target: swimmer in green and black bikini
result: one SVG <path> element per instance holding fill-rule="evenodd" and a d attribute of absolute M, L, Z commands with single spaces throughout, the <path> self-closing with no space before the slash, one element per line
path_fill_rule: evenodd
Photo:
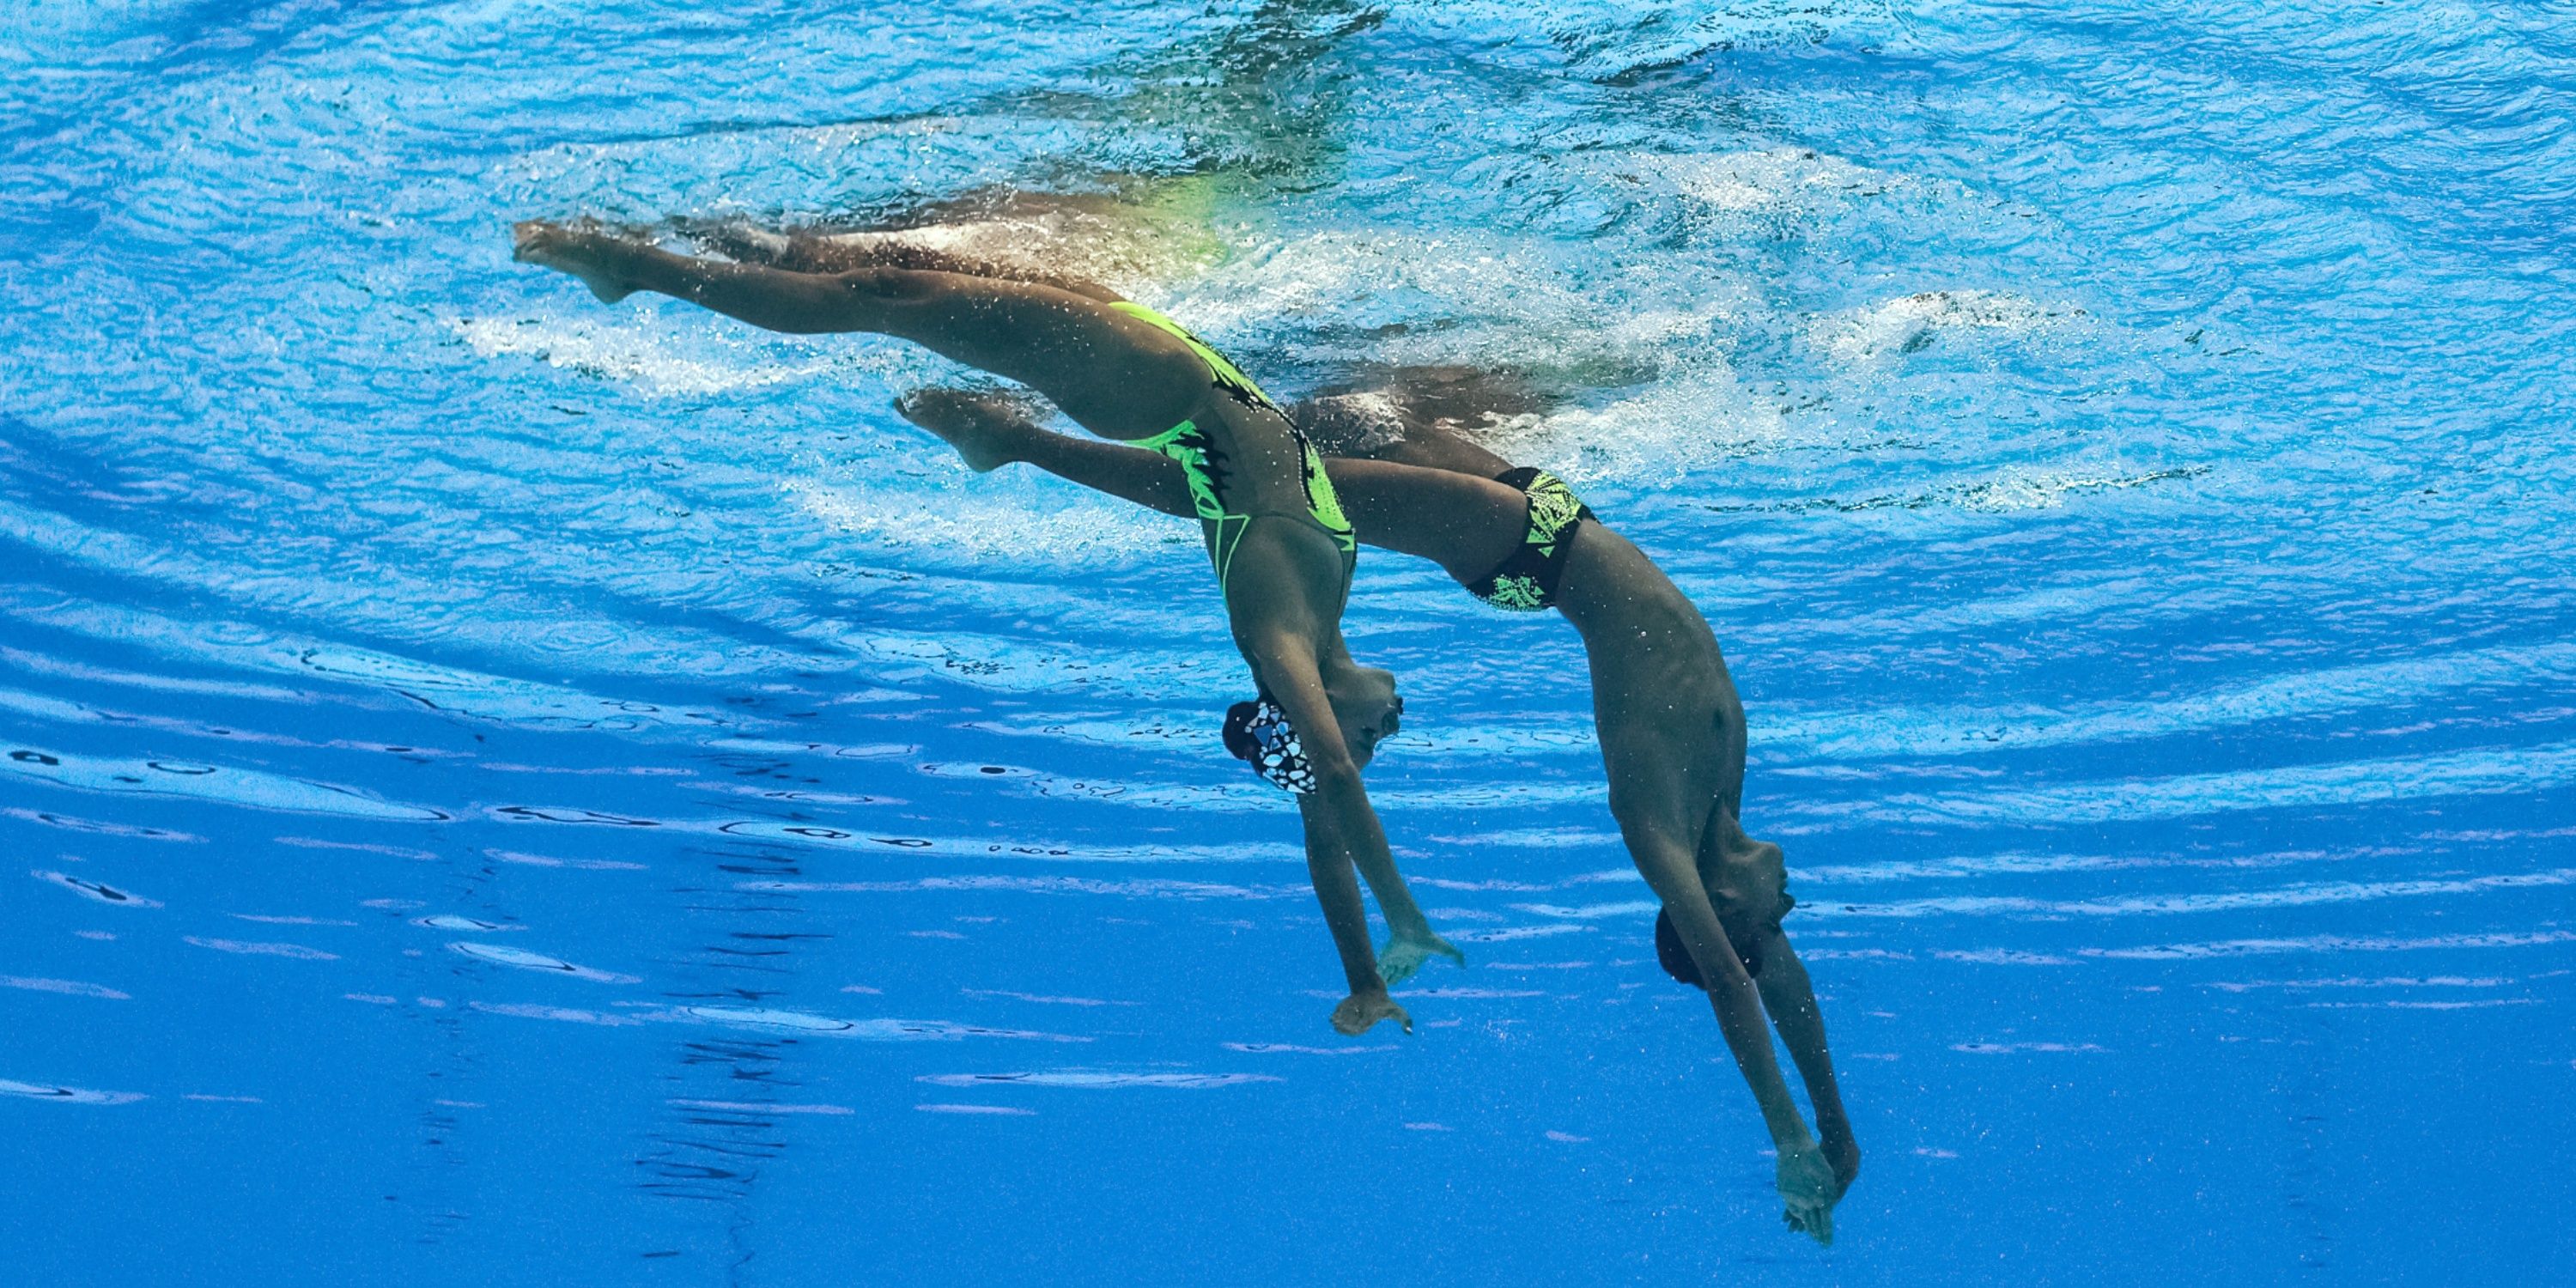
<path fill-rule="evenodd" d="M 1475 372 L 1410 370 L 1396 376 L 1396 389 L 1323 397 L 1285 409 L 1299 436 L 1323 447 L 1323 473 L 1359 540 L 1435 560 L 1487 603 L 1513 610 L 1559 609 L 1583 636 L 1591 662 L 1596 715 L 1615 815 L 1639 869 L 1666 904 L 1655 929 L 1659 958 L 1679 980 L 1705 990 L 1778 1149 L 1778 1183 L 1792 1226 L 1829 1241 L 1833 1207 L 1858 1171 L 1860 1155 L 1841 1101 L 1812 984 L 1780 926 L 1791 906 L 1779 847 L 1749 838 L 1739 825 L 1745 721 L 1713 633 L 1689 600 L 1641 551 L 1598 521 L 1559 479 L 1511 464 L 1443 425 L 1491 411 L 1542 410 L 1546 401 Z M 931 389 L 904 400 L 903 414 L 946 439 L 979 472 L 1019 460 L 1178 517 L 1203 515 L 1202 488 L 1187 460 L 1049 433 L 1010 397 Z M 1117 308 L 1115 292 L 1048 269 L 1042 256 L 1005 264 L 898 230 L 823 234 L 716 228 L 697 233 L 735 256 L 806 274 L 850 273 L 890 265 L 1037 282 Z M 1309 771 L 1292 723 L 1265 701 L 1239 704 L 1226 723 L 1226 745 L 1272 780 L 1292 784 Z M 1811 1135 L 1791 1099 L 1764 1028 L 1765 1011 L 1800 1070 L 1818 1119 Z M 1201 356 L 1221 388 L 1231 364 Z M 1223 461 L 1205 490 L 1219 492 Z M 1317 526 L 1340 527 L 1313 507 Z"/>
<path fill-rule="evenodd" d="M 1133 443 L 1134 448 L 1158 453 L 1179 466 L 1188 488 L 1194 515 L 1204 526 L 1222 594 L 1228 589 L 1235 551 L 1252 523 L 1251 515 L 1230 510 L 1222 498 L 1224 457 L 1211 431 L 1186 420 L 1165 431 Z M 1332 541 L 1343 558 L 1342 593 L 1346 597 L 1356 562 L 1357 542 L 1318 453 L 1304 435 L 1288 422 L 1297 457 L 1296 470 L 1307 503 L 1301 516 Z M 1226 358 L 1161 313 L 1129 301 L 1115 300 L 1110 307 L 1161 329 L 1184 343 L 1207 366 L 1215 386 L 1245 406 L 1261 409 L 1287 423 L 1287 414 Z"/>
<path fill-rule="evenodd" d="M 1377 459 L 1326 458 L 1326 470 L 1362 542 L 1438 562 L 1481 600 L 1508 611 L 1559 610 L 1585 639 L 1612 810 L 1638 869 L 1665 905 L 1656 925 L 1657 955 L 1674 977 L 1705 991 L 1778 1150 L 1777 1181 L 1790 1226 L 1830 1242 L 1834 1206 L 1858 1172 L 1860 1154 L 1841 1098 L 1813 985 L 1781 926 L 1792 905 L 1780 847 L 1748 837 L 1740 823 L 1746 722 L 1713 633 L 1693 603 L 1635 546 L 1599 521 L 1562 481 L 1543 471 L 1518 467 L 1416 413 L 1402 390 L 1300 404 L 1290 410 L 1328 449 Z M 1166 462 L 1144 452 L 1050 433 L 1008 398 L 934 389 L 904 400 L 903 414 L 951 443 L 980 472 L 1018 461 L 1169 514 L 1191 514 L 1185 482 Z M 1764 1022 L 1766 1012 L 1802 1075 L 1818 1120 L 1811 1136 L 1781 1075 Z"/>
<path fill-rule="evenodd" d="M 768 330 L 801 334 L 867 331 L 911 340 L 954 360 L 1030 386 L 1091 433 L 1150 446 L 1183 489 L 1182 512 L 1200 518 L 1223 591 L 1231 630 L 1260 694 L 1229 722 L 1229 743 L 1254 748 L 1265 777 L 1295 794 L 1304 825 L 1309 872 L 1344 969 L 1350 994 L 1331 1015 L 1336 1030 L 1355 1035 L 1388 1018 L 1412 1026 L 1386 989 L 1433 956 L 1461 956 L 1432 930 L 1398 873 L 1359 774 L 1379 741 L 1396 731 L 1401 708 L 1390 673 L 1353 662 L 1340 629 L 1357 546 L 1319 457 L 1284 413 L 1233 365 L 1168 319 L 1086 282 L 1049 282 L 934 251 L 785 266 L 681 256 L 592 223 L 525 222 L 516 227 L 516 258 L 574 275 L 605 303 L 642 290 L 675 296 Z M 1392 936 L 1384 951 L 1373 953 L 1354 869 L 1375 894 Z"/>

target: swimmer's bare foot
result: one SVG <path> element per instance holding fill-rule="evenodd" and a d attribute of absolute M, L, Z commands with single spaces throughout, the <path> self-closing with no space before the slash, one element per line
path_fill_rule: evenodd
<path fill-rule="evenodd" d="M 1810 1141 L 1805 1144 L 1780 1147 L 1775 1182 L 1784 1203 L 1784 1222 L 1793 1230 L 1807 1233 L 1821 1245 L 1830 1246 L 1833 1237 L 1832 1211 L 1843 1190 L 1819 1146 Z"/>
<path fill-rule="evenodd" d="M 1377 954 L 1380 979 L 1390 987 L 1411 978 L 1432 957 L 1444 957 L 1463 967 L 1465 963 L 1463 952 L 1426 927 L 1396 932 Z"/>
<path fill-rule="evenodd" d="M 523 221 L 514 225 L 514 260 L 554 269 L 578 278 L 602 303 L 616 303 L 633 292 L 612 267 L 628 243 L 608 232 L 595 221 L 586 219 L 570 223 L 537 220 Z"/>
<path fill-rule="evenodd" d="M 1359 1036 L 1381 1021 L 1393 1019 L 1409 1034 L 1414 1030 L 1408 1013 L 1384 992 L 1380 990 L 1366 993 L 1355 993 L 1338 1005 L 1332 1014 L 1331 1022 L 1336 1031 L 1349 1036 Z"/>
<path fill-rule="evenodd" d="M 1007 394 L 935 387 L 917 390 L 897 398 L 896 409 L 905 419 L 941 438 L 956 450 L 965 464 L 976 472 L 987 472 L 1020 459 L 1014 447 L 1027 434 L 1039 432 L 1025 404 Z"/>

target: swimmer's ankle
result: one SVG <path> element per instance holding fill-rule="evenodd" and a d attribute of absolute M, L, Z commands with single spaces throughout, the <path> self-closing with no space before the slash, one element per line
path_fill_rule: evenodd
<path fill-rule="evenodd" d="M 513 226 L 514 260 L 553 269 L 576 278 L 603 303 L 616 303 L 637 290 L 629 271 L 637 248 L 590 219 L 563 223 L 540 220 L 523 221 Z"/>
<path fill-rule="evenodd" d="M 997 396 L 953 389 L 930 388 L 911 391 L 895 400 L 898 414 L 947 443 L 970 469 L 982 473 L 1031 458 L 1023 448 L 1027 438 L 1008 401 Z"/>
<path fill-rule="evenodd" d="M 1824 1137 L 1821 1147 L 1824 1156 L 1834 1172 L 1838 1185 L 1846 1190 L 1856 1177 L 1862 1158 L 1862 1152 L 1850 1132 L 1846 1129 L 1839 1132 L 1829 1133 Z"/>

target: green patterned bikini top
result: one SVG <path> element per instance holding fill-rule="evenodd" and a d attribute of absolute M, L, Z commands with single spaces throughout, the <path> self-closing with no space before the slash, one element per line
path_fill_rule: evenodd
<path fill-rule="evenodd" d="M 1307 509 L 1304 517 L 1331 537 L 1344 555 L 1346 570 L 1356 559 L 1357 542 L 1318 452 L 1259 387 L 1226 358 L 1178 324 L 1153 309 L 1127 301 L 1116 301 L 1110 306 L 1179 338 L 1208 367 L 1214 387 L 1244 406 L 1277 414 L 1297 448 Z M 1225 461 L 1209 435 L 1190 419 L 1132 445 L 1161 453 L 1182 466 L 1196 514 L 1210 529 L 1210 548 L 1223 590 L 1227 582 L 1233 554 L 1253 516 L 1228 506 L 1224 496 Z"/>
<path fill-rule="evenodd" d="M 1520 466 L 1501 475 L 1496 479 L 1525 493 L 1528 517 L 1523 543 L 1489 574 L 1478 580 L 1464 583 L 1471 593 L 1495 607 L 1518 611 L 1536 611 L 1554 606 L 1575 530 L 1584 521 L 1598 518 L 1560 478 L 1544 470 Z"/>

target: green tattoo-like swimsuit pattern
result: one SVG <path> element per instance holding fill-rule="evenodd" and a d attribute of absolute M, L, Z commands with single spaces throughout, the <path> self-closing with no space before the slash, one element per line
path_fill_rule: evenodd
<path fill-rule="evenodd" d="M 1208 367 L 1214 386 L 1245 406 L 1268 411 L 1282 419 L 1300 455 L 1300 470 L 1308 511 L 1300 516 L 1331 537 L 1343 555 L 1345 586 L 1355 568 L 1357 545 L 1354 530 L 1345 516 L 1319 454 L 1272 400 L 1231 362 L 1180 325 L 1149 307 L 1119 300 L 1112 307 L 1166 331 L 1182 341 Z M 1220 476 L 1224 466 L 1207 433 L 1187 419 L 1160 434 L 1133 443 L 1177 462 L 1184 472 L 1197 516 L 1208 526 L 1210 553 L 1224 591 L 1234 551 L 1253 516 L 1229 508 L 1223 500 Z"/>
<path fill-rule="evenodd" d="M 1554 606 L 1575 529 L 1584 521 L 1598 518 L 1560 478 L 1544 470 L 1520 466 L 1501 475 L 1496 480 L 1523 491 L 1529 508 L 1523 544 L 1482 580 L 1465 583 L 1470 593 L 1494 607 L 1517 611 L 1536 611 Z"/>

